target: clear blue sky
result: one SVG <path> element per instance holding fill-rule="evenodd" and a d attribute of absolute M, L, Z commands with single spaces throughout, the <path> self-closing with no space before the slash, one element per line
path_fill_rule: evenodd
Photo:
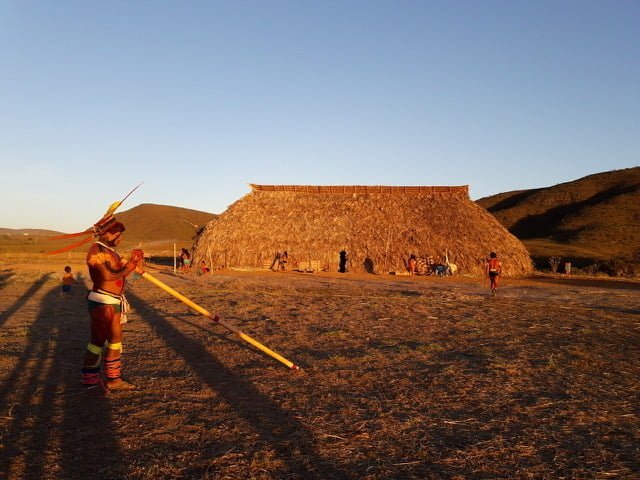
<path fill-rule="evenodd" d="M 132 1 L 0 0 L 0 227 L 75 231 L 91 225 L 107 207 L 141 181 L 146 183 L 123 205 L 123 210 L 146 202 L 220 213 L 249 191 L 248 183 L 280 184 L 469 185 L 472 199 L 506 191 L 548 186 L 599 172 L 640 165 L 640 2 L 636 0 L 428 1 L 376 0 Z"/>

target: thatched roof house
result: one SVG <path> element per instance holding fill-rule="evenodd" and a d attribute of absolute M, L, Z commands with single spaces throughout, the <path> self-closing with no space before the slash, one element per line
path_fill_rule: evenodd
<path fill-rule="evenodd" d="M 483 259 L 492 251 L 496 251 L 503 264 L 505 275 L 517 276 L 531 273 L 533 269 L 529 255 L 523 244 L 506 230 L 494 217 L 470 199 L 467 186 L 446 187 L 426 186 L 326 186 L 251 185 L 252 190 L 207 225 L 198 237 L 194 246 L 194 264 L 203 260 L 213 268 L 240 267 L 260 268 L 272 261 L 276 252 L 288 251 L 290 266 L 312 261 L 331 271 L 337 271 L 340 250 L 348 251 L 350 271 L 405 272 L 407 259 L 411 254 L 443 260 L 447 250 L 450 262 L 456 264 L 461 274 L 482 275 Z"/>

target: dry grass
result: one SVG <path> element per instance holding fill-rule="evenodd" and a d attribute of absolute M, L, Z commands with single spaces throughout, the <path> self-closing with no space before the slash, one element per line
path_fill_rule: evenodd
<path fill-rule="evenodd" d="M 139 386 L 138 391 L 117 393 L 103 400 L 88 400 L 78 391 L 78 369 L 86 341 L 87 319 L 84 292 L 79 288 L 66 300 L 58 296 L 57 264 L 49 270 L 12 263 L 0 268 L 0 477 L 15 479 L 391 479 L 478 479 L 637 478 L 640 474 L 640 313 L 639 285 L 601 282 L 580 286 L 554 279 L 541 281 L 506 279 L 498 297 L 490 298 L 484 284 L 467 278 L 418 278 L 360 275 L 221 272 L 201 279 L 156 271 L 154 275 L 304 368 L 301 372 L 290 371 L 140 278 L 130 283 L 130 299 L 137 312 L 125 335 L 125 375 Z"/>

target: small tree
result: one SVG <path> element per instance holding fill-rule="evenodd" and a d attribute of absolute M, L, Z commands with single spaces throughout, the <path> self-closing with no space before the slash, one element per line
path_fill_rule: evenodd
<path fill-rule="evenodd" d="M 559 266 L 561 261 L 561 257 L 559 256 L 551 256 L 549 259 L 549 263 L 551 267 L 552 273 L 557 273 L 558 267 Z"/>

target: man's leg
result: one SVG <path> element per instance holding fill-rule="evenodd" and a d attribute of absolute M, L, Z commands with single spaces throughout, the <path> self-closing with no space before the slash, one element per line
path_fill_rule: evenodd
<path fill-rule="evenodd" d="M 121 355 L 122 357 L 122 327 L 120 322 L 121 318 L 120 311 L 113 315 L 110 326 L 110 332 L 105 347 L 104 363 L 105 369 L 105 374 L 107 378 L 107 385 L 109 389 L 118 390 L 127 390 L 134 389 L 135 386 L 121 378 L 122 362 Z"/>
<path fill-rule="evenodd" d="M 498 276 L 494 274 L 491 277 L 491 289 L 493 294 L 495 295 L 497 289 L 498 283 Z"/>
<path fill-rule="evenodd" d="M 85 353 L 82 370 L 81 379 L 81 383 L 86 387 L 94 387 L 99 385 L 100 379 L 100 362 L 102 354 L 102 347 L 89 342 L 87 346 L 87 350 Z"/>
<path fill-rule="evenodd" d="M 95 308 L 90 308 L 91 324 L 91 339 L 86 351 L 84 357 L 81 375 L 81 382 L 87 394 L 98 396 L 102 396 L 107 393 L 100 377 L 100 367 L 103 351 L 103 347 L 106 337 L 102 323 L 102 312 L 98 311 L 101 307 Z"/>

